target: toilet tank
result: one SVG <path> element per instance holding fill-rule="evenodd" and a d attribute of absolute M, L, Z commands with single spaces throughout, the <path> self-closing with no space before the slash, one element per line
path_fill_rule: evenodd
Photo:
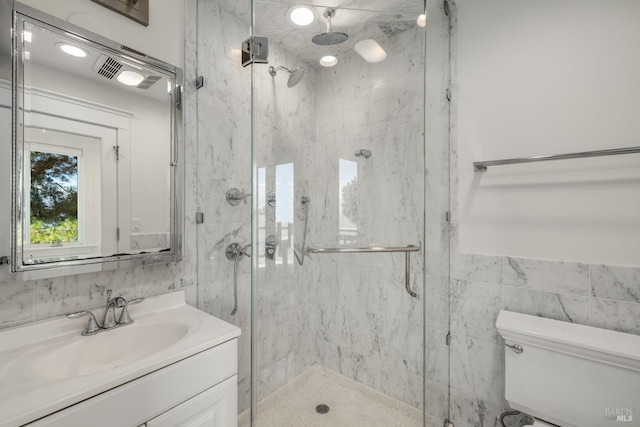
<path fill-rule="evenodd" d="M 542 420 L 564 427 L 640 426 L 640 336 L 553 320 L 501 310 L 496 325 L 505 342 L 505 398 L 512 408 L 522 411 Z M 523 351 L 520 353 L 507 346 L 521 345 Z"/>

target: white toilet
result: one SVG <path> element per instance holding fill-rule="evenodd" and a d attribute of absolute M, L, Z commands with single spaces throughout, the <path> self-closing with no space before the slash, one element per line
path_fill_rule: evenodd
<path fill-rule="evenodd" d="M 505 341 L 505 398 L 511 407 L 533 416 L 535 420 L 533 426 L 590 427 L 640 427 L 640 336 L 558 321 L 501 310 L 495 325 Z"/>

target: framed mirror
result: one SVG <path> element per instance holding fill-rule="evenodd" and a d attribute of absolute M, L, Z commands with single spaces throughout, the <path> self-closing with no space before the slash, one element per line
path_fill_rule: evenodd
<path fill-rule="evenodd" d="M 182 69 L 171 65 L 23 5 L 15 3 L 13 22 L 13 61 L 12 108 L 13 134 L 12 177 L 12 272 L 20 272 L 99 263 L 163 262 L 180 260 L 182 255 L 183 193 Z"/>

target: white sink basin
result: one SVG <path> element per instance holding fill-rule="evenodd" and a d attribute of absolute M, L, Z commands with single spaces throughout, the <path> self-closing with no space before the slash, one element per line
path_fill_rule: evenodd
<path fill-rule="evenodd" d="M 5 378 L 7 381 L 24 382 L 62 380 L 94 374 L 138 361 L 167 348 L 181 340 L 189 330 L 187 324 L 177 323 L 153 323 L 141 324 L 133 322 L 133 324 L 81 338 L 69 337 L 63 340 L 53 340 L 34 346 L 7 366 Z"/>
<path fill-rule="evenodd" d="M 63 318 L 6 330 L 0 332 L 0 427 L 23 425 L 186 358 L 240 336 L 240 329 L 185 304 L 183 291 L 146 299 L 143 303 L 128 308 L 134 323 L 90 336 L 80 335 L 86 324 L 86 318 L 74 320 Z M 95 310 L 98 317 L 102 314 L 101 310 Z"/>

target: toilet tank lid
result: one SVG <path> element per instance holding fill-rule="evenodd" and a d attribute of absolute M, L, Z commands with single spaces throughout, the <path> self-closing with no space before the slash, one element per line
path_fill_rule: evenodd
<path fill-rule="evenodd" d="M 576 324 L 501 310 L 496 321 L 496 326 L 503 338 L 507 340 L 535 346 L 597 360 L 640 371 L 640 336 L 636 335 Z"/>

